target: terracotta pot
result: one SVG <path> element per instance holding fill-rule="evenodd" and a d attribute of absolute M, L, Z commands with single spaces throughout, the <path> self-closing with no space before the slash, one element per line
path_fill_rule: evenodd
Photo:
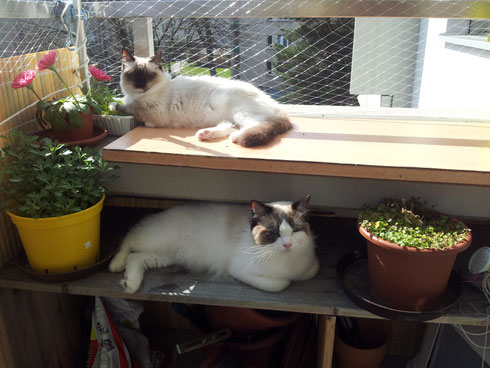
<path fill-rule="evenodd" d="M 291 324 L 300 317 L 300 313 L 266 311 L 262 311 L 254 309 L 233 307 L 211 306 L 205 306 L 205 311 L 209 322 L 214 329 L 219 329 L 229 327 L 233 332 L 242 333 L 247 333 L 285 326 Z"/>
<path fill-rule="evenodd" d="M 357 330 L 362 347 L 355 347 L 350 345 L 343 340 L 337 332 L 334 341 L 334 348 L 336 355 L 337 364 L 339 368 L 378 368 L 388 353 L 389 337 L 387 321 L 382 320 L 356 319 L 357 325 Z"/>
<path fill-rule="evenodd" d="M 281 341 L 285 338 L 289 330 L 289 327 L 282 327 L 268 336 L 258 341 L 251 343 L 238 343 L 232 342 L 228 343 L 229 349 L 235 352 L 239 359 L 244 365 L 245 367 L 254 368 L 265 368 L 277 366 L 280 361 L 280 356 L 283 356 L 278 351 L 281 345 Z"/>
<path fill-rule="evenodd" d="M 358 225 L 360 234 L 367 239 L 368 268 L 370 287 L 373 294 L 386 306 L 404 310 L 416 311 L 433 309 L 440 304 L 450 276 L 457 254 L 471 246 L 472 238 L 470 231 L 466 240 L 443 250 L 421 249 L 400 246 L 376 237 L 365 229 Z"/>
<path fill-rule="evenodd" d="M 199 368 L 210 368 L 219 365 L 220 360 L 223 359 L 227 351 L 232 351 L 245 368 L 266 368 L 279 366 L 281 360 L 283 355 L 282 348 L 282 343 L 285 339 L 290 328 L 286 326 L 272 331 L 260 339 L 251 343 L 225 341 L 225 342 L 212 345 L 207 349 L 205 360 L 199 366 Z"/>
<path fill-rule="evenodd" d="M 68 122 L 69 128 L 66 130 L 58 130 L 53 123 L 52 126 L 53 138 L 57 140 L 61 143 L 78 141 L 87 139 L 92 138 L 94 134 L 93 127 L 93 107 L 88 114 L 80 113 L 82 117 L 82 126 L 79 128 L 73 127 L 69 122 L 69 118 L 67 114 L 64 120 Z"/>

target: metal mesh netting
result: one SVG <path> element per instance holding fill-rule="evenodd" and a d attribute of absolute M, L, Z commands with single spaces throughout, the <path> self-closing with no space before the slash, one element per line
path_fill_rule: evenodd
<path fill-rule="evenodd" d="M 123 47 L 145 56 L 159 49 L 163 51 L 164 68 L 173 74 L 197 75 L 204 74 L 244 80 L 257 86 L 285 104 L 425 108 L 460 108 L 483 109 L 487 107 L 490 63 L 490 44 L 487 39 L 490 13 L 487 7 L 472 1 L 401 1 L 338 1 L 334 2 L 292 1 L 118 1 L 69 3 L 57 1 L 6 0 L 0 7 L 0 59 L 5 60 L 15 57 L 15 62 L 3 62 L 1 72 L 22 72 L 29 61 L 18 56 L 66 47 L 78 53 L 85 46 L 89 65 L 96 65 L 112 77 L 110 89 L 120 95 L 119 82 L 121 51 Z M 12 81 L 2 78 L 2 91 L 8 89 Z M 80 35 L 80 23 L 85 34 Z M 338 17 L 325 17 L 327 13 Z"/>

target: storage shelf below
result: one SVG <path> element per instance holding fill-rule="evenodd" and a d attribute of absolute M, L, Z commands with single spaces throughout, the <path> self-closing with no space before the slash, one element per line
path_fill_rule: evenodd
<path fill-rule="evenodd" d="M 58 293 L 112 297 L 171 302 L 178 302 L 211 305 L 234 306 L 339 316 L 347 316 L 373 318 L 377 317 L 355 305 L 345 294 L 335 272 L 335 265 L 341 256 L 352 250 L 352 246 L 335 245 L 331 246 L 319 247 L 321 266 L 320 273 L 312 280 L 296 282 L 280 293 L 268 293 L 231 279 L 225 280 L 214 280 L 207 275 L 187 273 L 176 268 L 148 270 L 141 288 L 134 294 L 124 294 L 119 283 L 122 274 L 112 274 L 107 269 L 85 278 L 69 282 L 47 283 L 32 279 L 13 264 L 6 265 L 0 269 L 0 287 Z M 455 306 L 449 313 L 430 322 L 470 325 L 484 325 L 486 317 L 478 313 L 471 307 L 470 302 L 477 310 L 484 311 L 487 304 L 483 294 L 466 286 L 459 307 Z"/>

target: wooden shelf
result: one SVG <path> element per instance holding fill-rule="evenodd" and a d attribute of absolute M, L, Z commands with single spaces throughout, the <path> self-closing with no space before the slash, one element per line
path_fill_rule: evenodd
<path fill-rule="evenodd" d="M 163 129 L 139 127 L 104 147 L 103 152 L 104 159 L 116 162 L 162 165 L 214 169 L 342 177 L 380 179 L 406 181 L 490 186 L 490 125 L 460 121 L 443 122 L 437 121 L 414 121 L 363 119 L 324 119 L 300 117 L 292 117 L 294 129 L 285 135 L 278 137 L 267 146 L 255 148 L 244 148 L 231 143 L 225 138 L 218 141 L 200 142 L 194 137 L 195 129 Z"/>
<path fill-rule="evenodd" d="M 141 289 L 134 294 L 124 294 L 119 284 L 122 274 L 113 274 L 106 270 L 97 273 L 85 278 L 69 282 L 47 283 L 34 280 L 14 265 L 6 265 L 0 269 L 0 287 L 44 292 L 83 295 L 128 298 L 132 299 L 228 306 L 235 306 L 274 310 L 290 311 L 335 316 L 347 316 L 373 318 L 380 318 L 356 306 L 345 294 L 335 272 L 335 264 L 341 256 L 352 250 L 352 246 L 339 245 L 318 248 L 321 261 L 321 270 L 318 276 L 311 280 L 294 283 L 281 293 L 270 293 L 259 290 L 232 279 L 226 280 L 213 280 L 206 275 L 187 273 L 175 268 L 150 270 L 146 273 Z M 459 307 L 454 307 L 449 313 L 430 322 L 470 325 L 485 325 L 485 320 L 481 314 L 475 312 L 468 303 L 461 302 Z M 475 306 L 479 310 L 485 310 L 487 304 L 483 294 L 465 286 L 463 299 Z"/>

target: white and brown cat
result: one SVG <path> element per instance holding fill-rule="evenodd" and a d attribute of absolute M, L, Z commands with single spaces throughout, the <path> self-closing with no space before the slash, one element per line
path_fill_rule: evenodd
<path fill-rule="evenodd" d="M 319 262 L 315 252 L 314 239 L 307 219 L 309 197 L 293 202 L 275 202 L 266 204 L 252 200 L 250 206 L 212 203 L 208 204 L 188 204 L 175 207 L 145 218 L 126 235 L 119 250 L 108 267 L 113 272 L 126 272 L 122 283 L 125 292 L 132 293 L 138 290 L 143 280 L 146 269 L 164 267 L 171 265 L 179 265 L 193 272 L 205 272 L 218 276 L 230 275 L 243 282 L 265 291 L 276 292 L 283 290 L 293 281 L 306 280 L 315 276 L 319 269 Z"/>
<path fill-rule="evenodd" d="M 110 107 L 128 115 L 133 115 L 138 122 L 142 122 L 149 127 L 200 128 L 195 135 L 200 140 L 211 140 L 229 136 L 232 142 L 248 147 L 258 146 L 266 144 L 276 136 L 286 132 L 292 128 L 290 120 L 280 105 L 268 95 L 251 84 L 241 81 L 209 76 L 179 76 L 173 79 L 161 68 L 161 50 L 152 58 L 144 58 L 131 55 L 127 50 L 123 49 L 122 57 L 121 87 L 124 94 L 123 105 L 113 103 Z"/>

